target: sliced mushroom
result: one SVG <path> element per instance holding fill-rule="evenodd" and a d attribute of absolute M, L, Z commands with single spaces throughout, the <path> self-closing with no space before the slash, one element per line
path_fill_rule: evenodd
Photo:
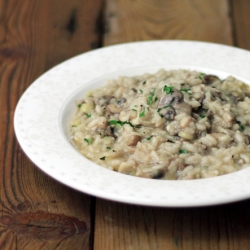
<path fill-rule="evenodd" d="M 107 96 L 98 97 L 100 98 L 95 98 L 95 101 L 94 101 L 96 105 L 105 106 L 107 106 L 113 98 L 114 98 L 116 97 L 109 95 L 105 95 Z"/>
<path fill-rule="evenodd" d="M 128 138 L 128 140 L 127 145 L 130 146 L 136 146 L 139 141 L 141 140 L 141 136 L 137 135 L 130 135 Z"/>
<path fill-rule="evenodd" d="M 203 93 L 202 95 L 198 101 L 198 102 L 202 104 L 205 98 L 205 95 Z"/>
<path fill-rule="evenodd" d="M 105 132 L 106 135 L 109 136 L 110 136 L 116 139 L 117 137 L 117 135 L 113 132 L 115 132 L 115 128 L 112 126 L 108 126 Z"/>
<path fill-rule="evenodd" d="M 165 109 L 162 109 L 159 113 L 164 116 L 167 120 L 172 120 L 174 119 L 175 111 L 172 107 L 169 107 Z"/>
<path fill-rule="evenodd" d="M 161 97 L 158 105 L 158 108 L 162 108 L 166 106 L 170 105 L 174 103 L 181 102 L 183 99 L 183 94 L 178 90 L 174 89 L 174 90 L 171 94 L 167 94 L 164 92 Z"/>
<path fill-rule="evenodd" d="M 248 146 L 250 143 L 250 135 L 245 135 L 245 142 Z"/>
<path fill-rule="evenodd" d="M 165 173 L 165 171 L 163 169 L 160 169 L 152 171 L 151 175 L 152 177 L 150 178 L 156 179 L 160 179 L 164 177 Z"/>
<path fill-rule="evenodd" d="M 211 125 L 213 123 L 214 117 L 214 113 L 210 110 L 207 111 L 207 116 L 206 116 L 208 120 L 210 123 Z"/>
<path fill-rule="evenodd" d="M 192 108 L 191 105 L 187 104 L 189 103 L 183 102 L 179 102 L 181 103 L 175 103 L 174 102 L 173 107 L 177 113 L 185 113 L 191 116 L 192 112 Z"/>
<path fill-rule="evenodd" d="M 221 99 L 222 95 L 222 93 L 218 91 L 214 90 L 215 91 L 211 91 L 212 98 L 213 96 L 216 100 L 216 98 Z"/>
<path fill-rule="evenodd" d="M 205 75 L 203 78 L 206 85 L 210 85 L 216 81 L 222 82 L 221 81 L 217 76 L 213 75 Z"/>
<path fill-rule="evenodd" d="M 133 88 L 130 89 L 136 94 L 138 92 L 137 89 Z"/>
<path fill-rule="evenodd" d="M 120 107 L 124 105 L 124 102 L 125 104 L 127 100 L 125 99 L 127 98 L 121 98 L 117 101 L 117 105 L 120 106 Z"/>
<path fill-rule="evenodd" d="M 245 97 L 245 93 L 233 93 L 228 95 L 229 99 L 231 102 L 236 104 L 240 101 L 243 101 Z"/>
<path fill-rule="evenodd" d="M 109 104 L 107 107 L 107 111 L 109 111 L 111 113 L 116 114 L 120 113 L 123 109 L 122 107 L 117 107 L 117 106 L 113 104 Z"/>

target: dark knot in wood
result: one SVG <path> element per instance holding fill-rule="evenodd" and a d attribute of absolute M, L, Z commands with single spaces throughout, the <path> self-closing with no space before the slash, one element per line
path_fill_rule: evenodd
<path fill-rule="evenodd" d="M 54 214 L 41 211 L 37 211 L 39 212 L 34 212 L 17 214 L 11 215 L 4 213 L 0 217 L 0 222 L 6 230 L 11 230 L 17 234 L 22 235 L 29 236 L 33 238 L 43 239 L 48 240 L 53 240 L 67 238 L 74 235 L 79 234 L 84 234 L 88 230 L 85 222 L 81 221 L 76 218 L 68 216 L 61 214 Z"/>
<path fill-rule="evenodd" d="M 1 58 L 1 57 L 5 59 L 17 59 L 24 58 L 26 55 L 25 49 L 23 48 L 18 49 L 16 48 L 3 47 L 1 48 L 0 46 L 0 60 Z"/>
<path fill-rule="evenodd" d="M 69 21 L 66 28 L 69 32 L 70 33 L 73 35 L 75 32 L 77 27 L 76 14 L 76 9 L 73 9 L 73 10 L 70 17 Z"/>

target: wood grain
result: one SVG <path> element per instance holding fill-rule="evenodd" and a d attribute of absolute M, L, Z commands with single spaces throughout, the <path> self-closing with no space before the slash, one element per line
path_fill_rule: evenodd
<path fill-rule="evenodd" d="M 21 150 L 15 138 L 13 127 L 13 117 L 16 104 L 21 95 L 31 82 L 49 68 L 62 61 L 72 56 L 99 46 L 101 39 L 100 31 L 97 27 L 99 22 L 101 10 L 101 0 L 82 1 L 78 0 L 33 1 L 29 0 L 18 1 L 12 0 L 0 0 L 0 128 L 1 133 L 0 138 L 0 249 L 92 249 L 92 243 L 91 234 L 92 230 L 91 223 L 91 216 L 92 202 L 90 197 L 79 193 L 64 186 L 45 175 L 32 164 Z"/>
<path fill-rule="evenodd" d="M 250 50 L 250 23 L 249 19 L 250 7 L 250 1 L 248 0 L 231 0 L 232 4 L 233 23 L 234 27 L 235 39 L 235 43 L 238 47 Z"/>
<path fill-rule="evenodd" d="M 170 39 L 200 40 L 204 41 L 217 42 L 232 45 L 232 38 L 231 25 L 229 17 L 229 8 L 227 0 L 212 0 L 208 1 L 204 0 L 160 0 L 156 1 L 152 0 L 106 0 L 105 25 L 104 45 L 141 40 Z"/>
<path fill-rule="evenodd" d="M 162 249 L 173 250 L 229 250 L 250 249 L 250 242 L 249 238 L 250 230 L 250 209 L 249 211 L 250 200 L 229 205 L 215 206 L 203 208 L 188 208 L 184 209 L 176 208 L 156 208 L 128 205 L 110 202 L 98 199 L 97 205 L 95 233 L 96 237 L 95 242 L 95 249 L 101 250 L 104 249 L 114 249 L 119 250 L 123 249 L 130 250 L 160 250 Z"/>

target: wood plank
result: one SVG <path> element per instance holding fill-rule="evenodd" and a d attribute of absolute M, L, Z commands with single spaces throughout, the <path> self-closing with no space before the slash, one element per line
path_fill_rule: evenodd
<path fill-rule="evenodd" d="M 174 39 L 197 40 L 207 41 L 232 45 L 232 37 L 231 26 L 229 16 L 228 0 L 212 0 L 208 1 L 204 0 L 160 0 L 156 1 L 150 0 L 106 0 L 105 23 L 105 27 L 104 44 L 107 45 L 126 42 L 144 40 L 167 39 Z"/>
<path fill-rule="evenodd" d="M 248 249 L 250 242 L 246 236 L 249 232 L 248 220 L 249 216 L 245 206 L 249 205 L 249 201 L 228 205 L 203 208 L 173 209 L 167 208 L 158 208 L 128 205 L 97 199 L 96 204 L 96 215 L 94 249 L 98 250 L 107 249 L 145 250 L 150 249 L 175 249 L 192 250 L 209 249 L 213 250 L 236 249 Z M 143 40 L 166 39 L 182 39 L 207 41 L 232 45 L 233 41 L 228 1 L 204 1 L 172 0 L 167 1 L 137 0 L 132 1 L 126 0 L 106 0 L 105 18 L 106 26 L 104 38 L 104 45 Z"/>
<path fill-rule="evenodd" d="M 20 148 L 15 138 L 13 128 L 13 116 L 15 107 L 19 98 L 23 92 L 31 83 L 37 77 L 50 67 L 70 57 L 98 46 L 100 42 L 100 33 L 96 26 L 99 21 L 101 6 L 101 0 L 92 0 L 86 1 L 74 0 L 36 1 L 28 0 L 18 1 L 12 0 L 8 1 L 0 0 L 0 122 L 0 240 L 0 249 L 92 249 L 91 228 L 91 212 L 92 206 L 90 197 L 70 189 L 48 177 L 39 170 L 30 162 Z"/>
<path fill-rule="evenodd" d="M 246 0 L 233 0 L 231 1 L 232 5 L 232 11 L 234 23 L 234 25 L 235 45 L 241 48 L 247 49 L 250 50 L 250 31 L 249 33 L 250 27 L 250 22 L 249 18 L 250 8 L 250 1 Z"/>
<path fill-rule="evenodd" d="M 227 250 L 250 249 L 250 241 L 248 236 L 250 232 L 250 214 L 247 208 L 250 204 L 250 200 L 227 205 L 216 206 L 201 208 L 157 208 L 128 205 L 106 201 L 98 199 L 96 208 L 95 245 L 95 249 L 101 250 L 108 249 L 114 249 L 119 250 L 123 249 L 130 250 L 159 250 L 164 249 L 173 250 Z"/>

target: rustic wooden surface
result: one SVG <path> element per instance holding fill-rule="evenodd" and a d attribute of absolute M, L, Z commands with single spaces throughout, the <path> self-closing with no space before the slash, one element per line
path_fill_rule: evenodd
<path fill-rule="evenodd" d="M 95 201 L 91 197 L 78 193 L 51 179 L 36 168 L 27 158 L 22 151 L 15 138 L 13 128 L 13 114 L 18 99 L 31 82 L 46 70 L 58 63 L 70 57 L 99 46 L 100 40 L 100 31 L 98 27 L 100 20 L 102 2 L 98 0 L 85 1 L 73 0 L 38 1 L 26 0 L 18 1 L 12 0 L 8 1 L 0 0 L 0 105 L 1 109 L 0 122 L 0 238 L 0 249 L 91 249 L 93 244 L 93 214 Z"/>
<path fill-rule="evenodd" d="M 0 249 L 85 249 L 106 250 L 171 249 L 192 250 L 198 249 L 225 250 L 250 250 L 250 200 L 225 205 L 200 208 L 157 208 L 129 205 L 97 199 L 75 191 L 55 181 L 40 171 L 28 160 L 15 139 L 13 127 L 13 115 L 18 99 L 35 78 L 51 67 L 74 55 L 99 47 L 119 43 L 142 40 L 163 39 L 182 39 L 208 41 L 238 46 L 242 48 L 250 49 L 250 2 L 246 0 L 135 0 L 71 0 L 36 1 L 28 0 L 19 1 L 11 0 L 0 0 L 0 169 Z"/>

